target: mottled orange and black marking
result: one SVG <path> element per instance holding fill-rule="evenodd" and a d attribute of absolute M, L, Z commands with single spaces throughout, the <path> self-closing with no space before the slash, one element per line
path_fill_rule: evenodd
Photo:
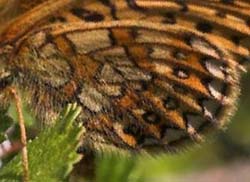
<path fill-rule="evenodd" d="M 192 0 L 181 1 L 173 0 L 166 1 L 132 0 L 92 0 L 80 1 L 74 5 L 72 1 L 63 0 L 59 1 L 48 1 L 28 11 L 11 23 L 0 36 L 0 87 L 4 89 L 8 85 L 14 84 L 31 96 L 27 100 L 41 122 L 49 121 L 51 117 L 57 115 L 66 103 L 75 102 L 82 106 L 83 111 L 79 120 L 87 130 L 83 138 L 83 147 L 93 150 L 120 149 L 135 151 L 149 151 L 155 148 L 163 150 L 177 149 L 188 141 L 198 142 L 209 129 L 216 129 L 223 126 L 234 111 L 239 93 L 239 81 L 241 70 L 245 69 L 243 63 L 249 59 L 249 38 L 250 32 L 249 25 L 250 3 L 242 0 L 229 1 L 213 0 L 204 1 Z M 17 28 L 24 25 L 24 29 Z"/>

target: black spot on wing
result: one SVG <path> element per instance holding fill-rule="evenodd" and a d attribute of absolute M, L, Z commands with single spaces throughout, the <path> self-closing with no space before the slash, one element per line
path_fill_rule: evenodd
<path fill-rule="evenodd" d="M 82 19 L 87 22 L 99 22 L 104 20 L 105 19 L 104 15 L 101 14 L 97 12 L 93 11 L 86 10 L 81 8 L 75 8 L 71 9 L 72 14 Z"/>
<path fill-rule="evenodd" d="M 197 22 L 196 29 L 204 33 L 211 33 L 213 29 L 213 27 L 210 23 L 206 22 L 199 22 L 198 24 Z"/>

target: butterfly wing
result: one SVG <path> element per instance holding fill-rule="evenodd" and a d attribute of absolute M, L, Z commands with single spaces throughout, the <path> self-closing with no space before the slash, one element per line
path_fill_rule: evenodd
<path fill-rule="evenodd" d="M 160 148 L 164 150 L 177 148 L 187 141 L 201 141 L 203 133 L 209 129 L 224 126 L 230 114 L 234 112 L 234 107 L 239 91 L 238 87 L 239 81 L 239 70 L 235 68 L 236 63 L 232 58 L 230 53 L 218 42 L 212 41 L 209 35 L 204 35 L 196 31 L 188 31 L 185 27 L 168 25 L 141 20 L 120 20 L 116 21 L 93 23 L 76 23 L 55 25 L 46 27 L 36 32 L 21 43 L 17 54 L 10 64 L 14 72 L 18 72 L 17 83 L 22 90 L 26 90 L 31 96 L 30 101 L 39 118 L 44 121 L 60 111 L 67 102 L 76 102 L 83 107 L 83 111 L 80 120 L 87 130 L 83 145 L 87 148 L 101 149 L 114 146 L 119 148 L 140 151 Z"/>
<path fill-rule="evenodd" d="M 1 35 L 2 45 L 7 42 L 14 44 L 14 50 L 8 61 L 9 68 L 15 77 L 15 83 L 25 92 L 29 93 L 32 98 L 26 98 L 41 121 L 47 121 L 61 110 L 67 102 L 76 102 L 84 108 L 80 120 L 87 130 L 83 140 L 85 148 L 97 149 L 116 148 L 140 151 L 158 148 L 165 150 L 178 148 L 187 141 L 199 141 L 203 139 L 202 135 L 209 129 L 222 127 L 234 111 L 239 89 L 239 79 L 240 69 L 244 69 L 242 63 L 249 58 L 249 3 L 245 1 L 198 1 L 194 0 L 186 1 L 134 1 L 130 0 L 106 1 L 95 1 L 85 0 L 67 10 L 56 11 L 57 3 L 50 1 L 44 3 L 51 3 L 49 9 L 42 5 L 26 13 L 20 17 Z M 56 1 L 62 7 L 69 5 L 71 1 Z M 38 22 L 45 22 L 38 25 L 34 31 L 29 29 Z M 27 25 L 24 30 L 19 30 L 17 25 Z"/>

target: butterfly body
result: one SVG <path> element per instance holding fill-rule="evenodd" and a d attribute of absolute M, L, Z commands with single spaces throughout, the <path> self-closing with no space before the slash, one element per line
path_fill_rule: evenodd
<path fill-rule="evenodd" d="M 216 1 L 201 2 L 195 1 L 81 1 L 76 5 L 68 6 L 73 1 L 47 1 L 47 8 L 42 5 L 28 12 L 9 25 L 0 37 L 1 43 L 1 64 L 2 68 L 0 85 L 3 90 L 5 86 L 14 85 L 28 95 L 27 101 L 41 123 L 45 123 L 51 121 L 67 103 L 76 102 L 81 105 L 83 110 L 79 120 L 87 130 L 83 138 L 83 148 L 87 150 L 97 150 L 116 149 L 143 152 L 157 149 L 163 151 L 180 148 L 187 141 L 200 142 L 203 138 L 203 134 L 212 129 L 223 127 L 235 110 L 239 91 L 240 74 L 243 67 L 242 63 L 249 54 L 249 38 L 250 30 L 247 21 L 250 4 L 244 1 L 237 1 L 233 4 Z M 67 8 L 61 11 L 56 10 L 58 6 Z M 24 29 L 18 30 L 19 25 L 27 25 Z M 5 53 L 6 47 L 12 48 Z M 7 81 L 10 76 L 12 81 Z"/>

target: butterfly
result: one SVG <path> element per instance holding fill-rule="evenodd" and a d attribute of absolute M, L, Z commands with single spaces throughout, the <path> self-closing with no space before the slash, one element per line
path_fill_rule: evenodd
<path fill-rule="evenodd" d="M 243 0 L 210 0 L 206 1 L 190 0 L 87 0 L 83 1 L 63 0 L 51 0 L 47 1 L 37 1 L 33 4 L 23 1 L 23 8 L 25 12 L 8 23 L 0 36 L 0 95 L 2 107 L 8 107 L 8 99 L 4 91 L 8 86 L 15 86 L 25 94 L 25 99 L 30 108 L 42 125 L 49 125 L 67 103 L 77 102 L 83 109 L 78 121 L 86 128 L 86 132 L 82 138 L 82 151 L 104 151 L 108 150 L 140 152 L 175 151 L 191 143 L 203 141 L 205 134 L 224 127 L 235 111 L 240 90 L 240 79 L 242 72 L 247 70 L 247 65 L 249 61 L 250 39 L 250 2 Z"/>

